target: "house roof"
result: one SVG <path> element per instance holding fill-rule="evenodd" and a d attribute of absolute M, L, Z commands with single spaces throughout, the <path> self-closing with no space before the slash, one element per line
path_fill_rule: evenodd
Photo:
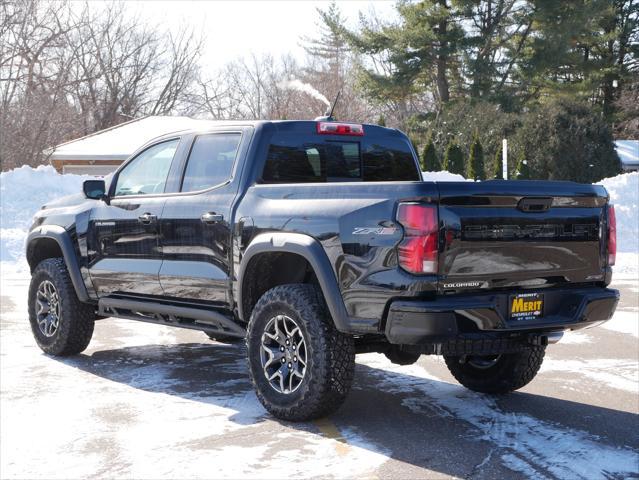
<path fill-rule="evenodd" d="M 197 120 L 186 117 L 156 116 L 148 116 L 121 124 L 54 147 L 49 160 L 91 160 L 95 161 L 114 160 L 125 160 L 139 148 L 149 141 L 157 137 L 174 132 L 205 126 L 213 122 L 202 120 Z"/>
<path fill-rule="evenodd" d="M 623 165 L 639 165 L 639 140 L 615 140 L 615 145 L 617 153 Z"/>

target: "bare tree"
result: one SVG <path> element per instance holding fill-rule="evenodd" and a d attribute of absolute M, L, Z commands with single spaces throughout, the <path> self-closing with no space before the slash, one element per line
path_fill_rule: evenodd
<path fill-rule="evenodd" d="M 44 148 L 56 143 L 67 134 L 75 131 L 73 117 L 66 94 L 69 77 L 68 73 L 71 59 L 66 48 L 67 36 L 70 30 L 68 5 L 64 3 L 42 3 L 33 0 L 21 1 L 5 1 L 1 3 L 0 32 L 0 158 L 3 169 L 25 164 L 39 164 L 45 159 Z"/>
<path fill-rule="evenodd" d="M 190 113 L 197 110 L 193 103 L 196 95 L 194 90 L 199 70 L 199 59 L 201 55 L 203 40 L 202 36 L 197 37 L 192 30 L 182 28 L 177 34 L 169 36 L 169 58 L 162 70 L 164 74 L 163 79 L 164 84 L 154 102 L 153 108 L 149 111 L 155 115 L 170 113 L 178 110 L 184 113 Z"/>
<path fill-rule="evenodd" d="M 0 0 L 0 157 L 3 169 L 25 164 L 35 165 L 45 161 L 47 148 L 79 135 L 110 127 L 132 118 L 150 114 L 190 113 L 196 110 L 195 90 L 202 39 L 191 30 L 183 28 L 173 35 L 144 24 L 139 17 L 131 15 L 124 3 L 99 4 L 87 3 L 79 11 L 66 2 L 49 2 L 37 0 Z"/>
<path fill-rule="evenodd" d="M 249 59 L 242 58 L 229 63 L 219 71 L 208 77 L 200 80 L 199 106 L 201 114 L 217 119 L 282 119 L 305 118 L 322 111 L 317 105 L 317 101 L 293 90 L 287 89 L 283 84 L 285 80 L 300 76 L 301 69 L 293 57 L 286 55 L 277 60 L 270 55 L 252 55 Z"/>
<path fill-rule="evenodd" d="M 159 58 L 162 52 L 162 46 L 156 33 L 150 29 L 140 25 L 138 18 L 124 15 L 125 3 L 111 3 L 99 12 L 92 11 L 87 4 L 78 21 L 72 39 L 73 50 L 77 67 L 78 82 L 76 82 L 74 94 L 83 115 L 87 120 L 88 130 L 100 130 L 117 124 L 144 113 L 144 106 L 148 100 L 147 95 L 159 70 Z"/>
<path fill-rule="evenodd" d="M 614 131 L 617 139 L 626 139 L 639 140 L 639 80 L 635 80 L 627 83 L 623 87 L 616 102 L 616 107 L 618 111 L 618 120 L 614 125 Z"/>

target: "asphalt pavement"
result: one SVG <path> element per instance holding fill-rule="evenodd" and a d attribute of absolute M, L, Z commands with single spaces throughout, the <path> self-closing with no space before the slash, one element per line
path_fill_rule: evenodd
<path fill-rule="evenodd" d="M 639 478 L 639 340 L 637 336 L 639 281 L 626 279 L 614 283 L 623 292 L 619 310 L 611 324 L 566 335 L 565 340 L 548 348 L 541 372 L 533 382 L 517 393 L 496 397 L 469 392 L 455 382 L 440 357 L 422 357 L 415 366 L 395 366 L 376 353 L 358 356 L 354 387 L 344 406 L 328 419 L 300 424 L 281 422 L 268 415 L 256 399 L 248 380 L 244 346 L 213 343 L 203 333 L 114 319 L 99 320 L 90 347 L 80 356 L 63 359 L 43 355 L 32 340 L 26 313 L 26 277 L 2 277 L 0 339 L 0 478 L 523 478 Z"/>

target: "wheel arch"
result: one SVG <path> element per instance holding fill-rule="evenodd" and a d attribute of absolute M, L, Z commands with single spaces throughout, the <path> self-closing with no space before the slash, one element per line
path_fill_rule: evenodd
<path fill-rule="evenodd" d="M 83 279 L 70 235 L 62 226 L 49 225 L 35 228 L 30 232 L 27 238 L 26 245 L 26 258 L 32 273 L 39 263 L 48 258 L 62 257 L 64 260 L 77 296 L 81 302 L 87 302 L 89 298 L 86 286 Z"/>
<path fill-rule="evenodd" d="M 351 331 L 349 319 L 330 261 L 320 243 L 310 236 L 297 233 L 284 233 L 276 232 L 260 234 L 252 241 L 245 251 L 240 264 L 238 279 L 238 312 L 241 319 L 248 321 L 253 308 L 259 297 L 268 289 L 281 284 L 289 283 L 317 283 L 321 290 L 336 327 L 341 332 Z M 275 260 L 275 267 L 284 265 L 286 269 L 276 268 L 275 282 L 267 282 L 256 290 L 253 279 L 256 272 L 262 271 L 259 266 Z M 313 278 L 309 282 L 309 273 Z"/>

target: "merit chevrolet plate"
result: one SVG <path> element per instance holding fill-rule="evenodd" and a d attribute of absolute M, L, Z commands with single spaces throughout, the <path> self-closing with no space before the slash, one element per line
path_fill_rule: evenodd
<path fill-rule="evenodd" d="M 544 303 L 543 294 L 537 293 L 522 293 L 510 296 L 509 305 L 509 316 L 512 321 L 525 321 L 537 319 L 543 316 L 543 307 Z"/>

